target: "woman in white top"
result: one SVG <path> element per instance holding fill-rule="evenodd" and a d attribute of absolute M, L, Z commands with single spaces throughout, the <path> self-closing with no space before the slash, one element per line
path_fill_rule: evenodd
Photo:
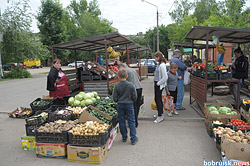
<path fill-rule="evenodd" d="M 162 92 L 166 85 L 168 77 L 167 75 L 166 66 L 166 59 L 165 59 L 163 54 L 159 51 L 154 54 L 154 56 L 155 60 L 159 63 L 156 69 L 155 73 L 154 82 L 154 86 L 155 100 L 158 112 L 158 115 L 154 117 L 157 119 L 153 122 L 156 123 L 158 123 L 164 120 L 163 111 L 163 107 L 162 96 Z"/>

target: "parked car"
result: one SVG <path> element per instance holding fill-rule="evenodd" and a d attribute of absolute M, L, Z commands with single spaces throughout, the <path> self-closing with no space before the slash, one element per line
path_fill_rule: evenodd
<path fill-rule="evenodd" d="M 2 67 L 2 69 L 6 71 L 11 69 L 13 67 L 19 67 L 26 68 L 26 65 L 25 65 L 21 63 L 6 63 L 8 64 L 4 64 Z"/>
<path fill-rule="evenodd" d="M 155 59 L 141 59 L 141 65 L 143 66 L 148 65 L 148 73 L 154 73 L 156 69 L 157 65 L 157 63 Z M 168 62 L 167 61 L 166 66 L 167 71 L 171 70 L 170 69 L 170 63 Z"/>
<path fill-rule="evenodd" d="M 146 66 L 147 64 L 148 68 L 148 73 L 154 73 L 155 69 L 156 69 L 157 63 L 155 59 L 141 59 L 141 66 Z"/>
<path fill-rule="evenodd" d="M 77 61 L 77 67 L 83 67 L 83 61 Z M 73 63 L 68 64 L 68 67 L 75 67 L 75 62 L 71 62 Z"/>
<path fill-rule="evenodd" d="M 40 59 L 28 59 L 24 61 L 24 64 L 27 66 L 25 67 L 34 68 L 42 68 L 42 65 Z"/>

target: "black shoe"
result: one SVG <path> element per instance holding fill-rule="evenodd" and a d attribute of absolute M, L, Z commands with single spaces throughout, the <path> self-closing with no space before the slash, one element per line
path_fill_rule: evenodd
<path fill-rule="evenodd" d="M 122 139 L 122 142 L 126 143 L 127 141 L 127 137 L 126 139 Z"/>
<path fill-rule="evenodd" d="M 131 141 L 131 144 L 134 145 L 138 142 L 138 137 L 135 141 Z"/>

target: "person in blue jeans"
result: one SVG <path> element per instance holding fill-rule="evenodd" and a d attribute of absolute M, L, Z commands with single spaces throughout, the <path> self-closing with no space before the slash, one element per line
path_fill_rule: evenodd
<path fill-rule="evenodd" d="M 127 132 L 126 121 L 126 117 L 127 115 L 128 124 L 130 131 L 130 136 L 131 144 L 134 145 L 138 142 L 138 139 L 136 135 L 135 119 L 134 110 L 134 102 L 136 101 L 137 97 L 137 93 L 134 85 L 126 80 L 128 76 L 128 75 L 125 69 L 121 69 L 118 71 L 118 75 L 119 83 L 114 87 L 113 94 L 113 100 L 118 103 L 118 120 L 122 137 L 123 142 L 127 142 L 127 137 L 128 139 Z"/>
<path fill-rule="evenodd" d="M 173 57 L 170 63 L 170 64 L 175 63 L 177 64 L 178 68 L 177 72 L 178 74 L 182 79 L 178 80 L 177 89 L 177 100 L 175 106 L 177 111 L 178 110 L 185 110 L 185 109 L 182 105 L 182 103 L 184 95 L 184 72 L 187 68 L 187 66 L 179 59 L 181 55 L 181 51 L 177 49 L 173 53 Z"/>

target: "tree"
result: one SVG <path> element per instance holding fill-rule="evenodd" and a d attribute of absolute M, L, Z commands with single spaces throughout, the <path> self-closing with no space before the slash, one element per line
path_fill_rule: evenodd
<path fill-rule="evenodd" d="M 67 10 L 64 18 L 64 22 L 66 26 L 66 32 L 67 40 L 69 41 L 87 37 L 92 36 L 108 33 L 113 31 L 112 27 L 111 26 L 112 23 L 105 19 L 101 19 L 100 14 L 101 16 L 101 12 L 99 8 L 98 4 L 96 0 L 90 1 L 88 4 L 86 0 L 81 0 L 78 2 L 75 0 L 73 0 L 67 8 Z M 78 52 L 77 54 L 80 59 L 84 60 L 88 60 L 91 55 L 88 54 L 90 53 L 82 52 Z M 72 54 L 71 52 L 70 57 L 73 57 Z"/>
<path fill-rule="evenodd" d="M 41 6 L 39 9 L 37 17 L 38 23 L 38 27 L 40 31 L 40 35 L 41 41 L 44 45 L 49 46 L 55 44 L 61 43 L 65 41 L 66 41 L 65 26 L 66 26 L 63 21 L 64 15 L 65 13 L 62 6 L 59 2 L 59 0 L 42 0 L 41 2 Z M 67 52 L 58 50 L 55 50 L 55 56 L 63 60 L 63 59 L 67 59 Z"/>
<path fill-rule="evenodd" d="M 28 6 L 29 0 L 23 0 L 12 4 L 12 6 L 6 9 L 1 18 L 0 22 L 1 32 L 3 33 L 3 37 L 4 41 L 1 45 L 2 53 L 2 57 L 3 63 L 16 62 L 23 62 L 25 59 L 40 58 L 42 59 L 45 56 L 49 54 L 46 49 L 39 40 L 37 40 L 36 36 L 32 35 L 30 28 L 30 24 L 32 17 L 31 13 L 26 12 L 31 10 L 29 4 Z"/>
<path fill-rule="evenodd" d="M 192 16 L 189 16 L 185 15 L 183 20 L 181 20 L 179 24 L 176 23 L 168 25 L 168 36 L 171 42 L 170 46 L 171 45 L 172 47 L 173 42 L 186 42 L 188 41 L 184 39 L 185 36 L 192 27 L 192 26 L 196 26 L 198 25 L 197 18 Z"/>
<path fill-rule="evenodd" d="M 198 23 L 202 23 L 206 20 L 208 19 L 212 12 L 213 13 L 217 13 L 219 12 L 218 5 L 216 2 L 216 0 L 197 0 L 194 5 L 194 11 L 193 16 L 197 18 Z"/>
<path fill-rule="evenodd" d="M 181 22 L 179 21 L 183 19 L 185 15 L 189 15 L 189 13 L 192 9 L 194 4 L 190 2 L 188 1 L 190 0 L 180 0 L 180 4 L 178 0 L 175 0 L 174 2 L 175 10 L 174 10 L 171 12 L 169 12 L 170 17 L 171 15 L 172 20 L 176 22 L 177 23 Z"/>

